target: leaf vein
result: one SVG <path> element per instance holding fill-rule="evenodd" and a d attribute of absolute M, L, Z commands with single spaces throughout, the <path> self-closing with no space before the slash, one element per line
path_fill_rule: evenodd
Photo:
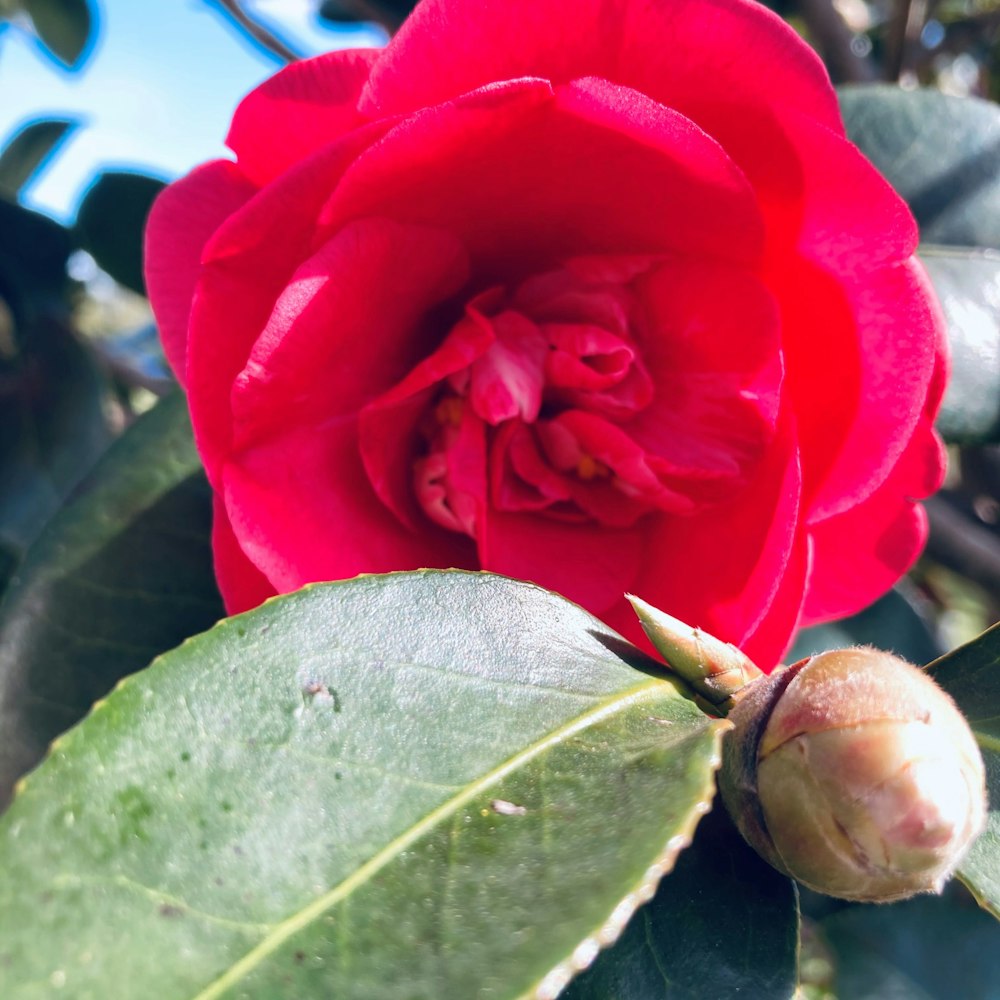
<path fill-rule="evenodd" d="M 637 686 L 610 696 L 586 712 L 546 735 L 500 764 L 482 777 L 466 786 L 461 793 L 442 803 L 397 837 L 345 879 L 272 928 L 267 936 L 196 996 L 194 1000 L 214 1000 L 240 981 L 297 932 L 345 899 L 357 888 L 362 886 L 411 845 L 470 802 L 524 764 L 569 737 L 663 690 L 666 685 L 660 680 L 647 680 Z"/>
<path fill-rule="evenodd" d="M 172 906 L 184 911 L 187 915 L 209 922 L 260 935 L 267 933 L 275 925 L 267 923 L 258 923 L 236 920 L 207 912 L 194 907 L 183 899 L 149 886 L 123 875 L 105 876 L 74 873 L 62 873 L 55 876 L 50 886 L 57 891 L 73 888 L 80 884 L 91 885 L 108 885 L 129 890 L 145 896 L 158 905 Z"/>

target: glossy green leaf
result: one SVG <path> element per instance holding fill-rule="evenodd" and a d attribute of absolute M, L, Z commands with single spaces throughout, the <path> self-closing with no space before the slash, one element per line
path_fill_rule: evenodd
<path fill-rule="evenodd" d="M 922 240 L 930 243 L 1000 249 L 1000 106 L 977 98 L 948 96 L 936 90 L 905 90 L 889 85 L 847 86 L 838 92 L 848 134 L 909 204 L 920 226 Z"/>
<path fill-rule="evenodd" d="M 954 699 L 969 721 L 982 751 L 987 773 L 987 784 L 990 806 L 986 832 L 978 839 L 957 873 L 983 906 L 991 910 L 1000 920 L 1000 624 L 970 642 L 937 660 L 928 667 L 929 672 Z"/>
<path fill-rule="evenodd" d="M 948 441 L 973 442 L 997 439 L 1000 434 L 1000 251 L 929 246 L 922 246 L 920 253 L 945 312 L 952 357 L 952 374 L 936 426 Z"/>
<path fill-rule="evenodd" d="M 1000 986 L 1000 926 L 963 894 L 952 891 L 941 897 L 922 897 L 890 905 L 848 907 L 822 921 L 820 931 L 831 948 L 835 973 L 834 988 L 837 996 L 849 1000 L 994 1000 Z"/>
<path fill-rule="evenodd" d="M 143 236 L 146 220 L 154 199 L 165 186 L 163 181 L 140 174 L 121 172 L 101 173 L 88 190 L 81 203 L 76 222 L 77 234 L 82 246 L 94 257 L 100 267 L 120 283 L 141 294 L 145 294 L 143 271 Z"/>
<path fill-rule="evenodd" d="M 15 199 L 23 187 L 55 152 L 77 124 L 73 119 L 44 119 L 30 122 L 18 130 L 8 141 L 0 154 L 0 194 Z"/>
<path fill-rule="evenodd" d="M 50 740 L 74 723 L 121 678 L 194 632 L 207 628 L 224 613 L 215 587 L 208 544 L 210 500 L 192 440 L 183 398 L 179 395 L 161 402 L 119 439 L 88 480 L 84 489 L 48 526 L 14 576 L 0 610 L 0 803 L 6 802 L 12 783 L 41 757 Z"/>
<path fill-rule="evenodd" d="M 68 66 L 75 67 L 87 49 L 94 28 L 91 10 L 87 0 L 20 0 L 20 5 L 29 16 L 40 40 L 59 60 Z"/>
<path fill-rule="evenodd" d="M 655 898 L 635 915 L 618 942 L 571 984 L 560 1000 L 769 1000 L 788 1000 L 796 992 L 799 920 L 795 886 L 750 849 L 720 806 L 700 825 L 693 845 L 679 857 L 674 871 L 662 881 Z"/>
<path fill-rule="evenodd" d="M 785 658 L 786 662 L 791 663 L 818 652 L 851 646 L 869 644 L 891 652 L 913 663 L 922 664 L 939 656 L 943 651 L 920 610 L 919 598 L 903 580 L 896 588 L 867 608 L 852 617 L 802 630 L 798 635 L 793 647 Z"/>
<path fill-rule="evenodd" d="M 59 983 L 66 995 L 106 997 L 127 989 L 136 998 L 236 998 L 555 997 L 574 968 L 588 965 L 601 942 L 609 942 L 685 845 L 711 794 L 723 723 L 708 719 L 655 672 L 660 669 L 583 610 L 529 584 L 459 571 L 423 571 L 318 585 L 275 599 L 188 642 L 125 682 L 78 727 L 59 740 L 45 764 L 30 777 L 0 825 L 0 993 L 6 1000 L 37 995 L 39 984 Z"/>

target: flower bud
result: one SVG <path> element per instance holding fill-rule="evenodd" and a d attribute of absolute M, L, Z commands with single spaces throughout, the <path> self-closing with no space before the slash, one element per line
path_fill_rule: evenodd
<path fill-rule="evenodd" d="M 929 890 L 938 893 L 986 822 L 985 774 L 980 752 L 967 722 L 949 697 L 922 671 L 892 655 L 869 647 L 819 653 L 751 684 L 729 716 L 735 727 L 728 735 L 718 784 L 725 804 L 749 843 L 775 867 L 821 893 L 862 901 L 891 901 Z"/>

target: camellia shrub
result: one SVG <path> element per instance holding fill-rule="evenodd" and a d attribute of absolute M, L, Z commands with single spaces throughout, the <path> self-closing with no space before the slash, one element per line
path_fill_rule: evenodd
<path fill-rule="evenodd" d="M 14 431 L 0 456 L 11 499 L 0 512 L 0 997 L 592 1000 L 863 1000 L 881 996 L 990 997 L 1000 982 L 1000 633 L 989 581 L 1000 580 L 1000 166 L 1000 112 L 913 54 L 917 8 L 858 26 L 839 8 L 773 12 L 751 0 L 601 0 L 580 5 L 462 0 L 364 3 L 392 35 L 381 49 L 342 49 L 302 59 L 236 0 L 219 5 L 235 26 L 288 64 L 247 94 L 232 114 L 227 155 L 169 183 L 111 170 L 94 181 L 68 228 L 23 207 L 23 189 L 73 123 L 34 121 L 0 150 L 0 414 Z M 87 58 L 97 11 L 82 0 L 25 3 L 16 18 L 64 65 Z M 994 83 L 987 21 L 976 27 L 981 80 Z M 322 18 L 350 21 L 359 9 L 341 1 L 314 5 Z M 964 35 L 936 19 L 919 36 L 959 45 Z M 878 71 L 915 86 L 858 84 Z M 827 69 L 859 85 L 835 91 Z"/>

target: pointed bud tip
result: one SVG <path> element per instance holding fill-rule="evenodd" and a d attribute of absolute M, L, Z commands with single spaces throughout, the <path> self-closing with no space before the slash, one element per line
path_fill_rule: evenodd
<path fill-rule="evenodd" d="M 673 671 L 689 683 L 713 704 L 723 706 L 742 691 L 750 683 L 763 674 L 750 659 L 733 645 L 721 641 L 710 634 L 687 624 L 631 594 L 626 594 L 648 638 Z"/>

